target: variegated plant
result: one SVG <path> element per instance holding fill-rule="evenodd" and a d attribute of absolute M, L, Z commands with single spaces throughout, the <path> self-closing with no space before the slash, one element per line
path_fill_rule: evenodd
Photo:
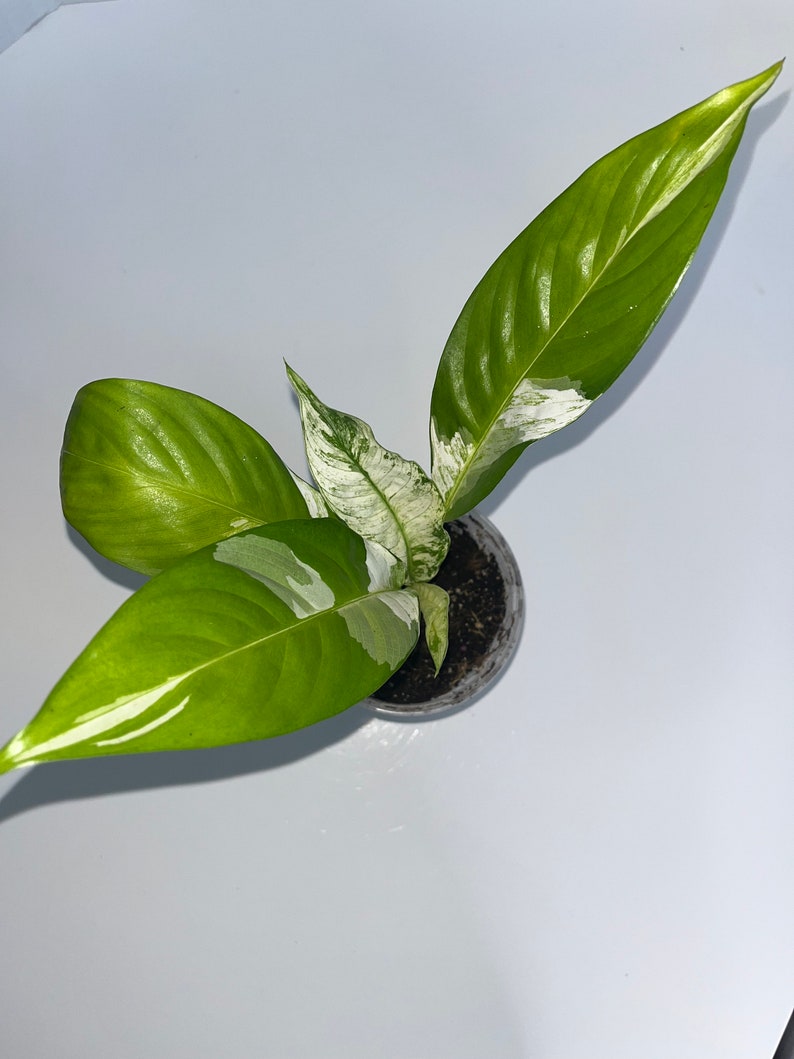
<path fill-rule="evenodd" d="M 68 521 L 104 556 L 153 577 L 120 608 L 59 681 L 35 718 L 0 753 L 0 772 L 40 761 L 141 751 L 206 747 L 278 735 L 332 716 L 371 694 L 401 666 L 420 636 L 420 614 L 436 667 L 443 663 L 447 639 L 447 595 L 431 582 L 448 550 L 445 522 L 467 513 L 495 487 L 526 446 L 573 422 L 611 385 L 641 347 L 674 293 L 715 208 L 752 105 L 769 89 L 780 71 L 780 63 L 625 143 L 589 168 L 502 252 L 468 300 L 442 354 L 431 403 L 432 473 L 379 445 L 367 423 L 326 406 L 294 371 L 286 369 L 299 400 L 312 486 L 295 476 L 260 435 L 222 408 L 191 394 L 146 382 L 112 379 L 91 383 L 78 393 L 66 426 L 61 469 L 62 504 Z"/>

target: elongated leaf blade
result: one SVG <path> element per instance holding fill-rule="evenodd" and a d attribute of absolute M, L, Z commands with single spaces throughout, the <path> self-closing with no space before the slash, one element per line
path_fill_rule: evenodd
<path fill-rule="evenodd" d="M 525 229 L 492 266 L 468 300 L 442 354 L 432 398 L 431 433 L 433 477 L 445 499 L 446 519 L 457 518 L 476 505 L 491 491 L 527 445 L 571 423 L 610 386 L 639 350 L 672 296 L 692 258 L 718 200 L 751 107 L 771 86 L 782 67 L 779 63 L 758 76 L 728 88 L 683 113 L 625 143 L 593 165 Z"/>
<path fill-rule="evenodd" d="M 276 736 L 330 717 L 371 694 L 402 664 L 418 637 L 418 608 L 415 594 L 402 588 L 405 566 L 379 545 L 364 541 L 335 518 L 279 522 L 226 539 L 180 561 L 145 585 L 119 609 L 60 680 L 33 721 L 0 752 L 0 772 L 39 761 L 146 751 L 209 747 Z"/>
<path fill-rule="evenodd" d="M 266 440 L 231 413 L 194 394 L 148 382 L 120 379 L 107 379 L 91 383 L 78 392 L 66 426 L 61 461 L 61 496 L 66 519 L 105 557 L 150 575 L 208 544 L 261 524 L 309 516 L 307 505 L 290 472 Z"/>
<path fill-rule="evenodd" d="M 355 417 L 326 406 L 299 376 L 287 366 L 288 374 L 299 400 L 308 462 L 316 482 L 330 509 L 362 536 L 380 543 L 408 564 L 409 580 L 426 581 L 436 573 L 448 550 L 449 538 L 443 527 L 443 503 L 436 487 L 420 466 L 381 446 L 368 425 Z"/>

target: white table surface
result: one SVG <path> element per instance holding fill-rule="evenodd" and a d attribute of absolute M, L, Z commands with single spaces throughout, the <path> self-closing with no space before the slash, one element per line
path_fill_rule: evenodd
<path fill-rule="evenodd" d="M 44 766 L 0 778 L 0 1020 L 4 1054 L 17 1059 L 770 1059 L 794 1003 L 794 649 L 794 485 L 794 265 L 794 125 L 790 65 L 752 116 L 722 205 L 674 305 L 623 380 L 578 424 L 533 449 L 485 507 L 512 544 L 524 574 L 528 605 L 522 647 L 504 678 L 472 708 L 433 723 L 391 723 L 359 709 L 283 740 L 191 754 L 151 755 Z M 63 524 L 56 490 L 59 440 L 74 392 L 88 380 L 116 374 L 155 380 L 206 395 L 256 425 L 296 469 L 304 467 L 298 417 L 281 369 L 284 355 L 328 403 L 367 418 L 381 441 L 426 464 L 428 399 L 441 347 L 470 289 L 507 242 L 587 165 L 621 141 L 792 51 L 794 12 L 789 0 L 563 3 L 202 0 L 122 0 L 63 7 L 0 56 L 0 336 L 2 739 L 27 722 L 59 675 L 139 580 L 95 558 Z"/>
<path fill-rule="evenodd" d="M 87 2 L 106 2 L 106 0 L 0 0 L 0 52 L 9 47 L 31 28 L 36 25 L 63 5 Z"/>

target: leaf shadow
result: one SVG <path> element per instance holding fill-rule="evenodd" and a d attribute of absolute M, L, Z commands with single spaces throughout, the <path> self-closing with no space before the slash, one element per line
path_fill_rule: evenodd
<path fill-rule="evenodd" d="M 68 523 L 64 523 L 67 536 L 70 542 L 95 568 L 103 577 L 133 592 L 150 579 L 145 575 L 132 570 L 104 557 L 99 553 Z"/>
<path fill-rule="evenodd" d="M 347 739 L 375 718 L 386 719 L 396 727 L 442 721 L 471 709 L 492 693 L 506 675 L 520 646 L 520 635 L 515 650 L 488 684 L 465 701 L 438 714 L 385 714 L 360 703 L 333 717 L 298 731 L 272 739 L 190 751 L 170 751 L 68 760 L 31 766 L 0 800 L 0 824 L 13 817 L 45 805 L 152 789 L 215 782 L 284 767 L 309 757 Z"/>
<path fill-rule="evenodd" d="M 360 707 L 354 707 L 334 717 L 298 731 L 272 739 L 207 749 L 145 753 L 62 761 L 32 766 L 0 800 L 0 823 L 30 810 L 50 804 L 153 789 L 214 782 L 279 768 L 309 757 L 345 739 L 365 724 L 373 716 Z"/>
<path fill-rule="evenodd" d="M 586 440 L 619 409 L 648 376 L 687 315 L 705 279 L 727 230 L 742 187 L 748 175 L 759 140 L 777 119 L 788 102 L 790 90 L 757 107 L 749 116 L 745 132 L 732 164 L 725 188 L 693 261 L 672 301 L 639 353 L 605 394 L 579 419 L 567 427 L 529 447 L 520 458 L 519 463 L 478 507 L 488 518 L 514 490 L 523 486 L 524 480 L 534 468 L 571 450 Z"/>

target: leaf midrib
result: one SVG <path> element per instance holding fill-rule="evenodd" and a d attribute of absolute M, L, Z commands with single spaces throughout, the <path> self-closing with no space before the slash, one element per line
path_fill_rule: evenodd
<path fill-rule="evenodd" d="M 689 179 L 682 184 L 675 184 L 673 194 L 664 202 L 665 195 L 645 212 L 642 220 L 605 264 L 598 276 L 574 305 L 555 331 L 547 339 L 518 381 L 525 379 L 537 360 L 554 340 L 617 257 L 645 226 L 658 215 L 703 173 L 709 170 L 724 156 L 726 148 L 735 133 L 746 119 L 753 106 L 769 89 L 779 74 L 782 63 L 777 63 L 752 80 L 758 83 L 755 88 L 735 105 L 731 111 L 700 146 L 701 164 L 696 166 Z M 447 511 L 451 510 L 454 500 L 458 495 L 470 468 L 488 436 L 515 392 L 514 386 L 510 393 L 501 404 L 495 416 L 489 421 L 487 429 L 470 457 L 465 462 L 458 476 L 456 485 L 445 502 Z M 714 103 L 715 95 L 676 117 L 692 113 L 701 107 Z M 710 153 L 705 149 L 708 144 L 713 144 L 721 137 L 724 144 Z M 729 86 L 716 96 L 729 92 L 739 86 Z M 664 157 L 673 149 L 671 145 Z"/>
<path fill-rule="evenodd" d="M 413 559 L 408 537 L 402 523 L 393 507 L 382 490 L 376 483 L 361 462 L 342 439 L 336 426 L 329 422 L 329 427 L 339 449 L 346 453 L 353 464 L 357 467 L 372 489 L 380 499 L 383 505 L 390 514 L 403 542 L 406 556 L 406 563 L 409 580 L 414 578 Z M 371 442 L 380 447 L 383 451 L 402 459 L 399 454 L 380 445 L 371 429 L 361 419 L 357 420 L 365 430 L 361 430 L 365 437 L 368 429 Z M 320 491 L 325 497 L 330 506 L 335 510 L 334 506 L 328 498 L 328 494 L 320 486 Z M 337 415 L 343 415 L 332 408 L 327 409 Z M 322 417 L 322 412 L 315 407 L 315 411 Z M 428 476 L 428 482 L 433 485 Z M 351 416 L 348 418 L 355 419 L 356 417 Z M 411 463 L 407 459 L 405 463 Z M 313 401 L 308 398 L 314 406 Z"/>
<path fill-rule="evenodd" d="M 88 458 L 83 455 L 64 448 L 62 453 L 91 465 L 116 472 L 132 479 L 138 479 L 144 482 L 187 498 L 198 499 L 236 515 L 241 516 L 260 525 L 267 524 L 267 520 L 258 515 L 254 515 L 197 491 L 184 488 L 171 484 L 156 477 L 122 467 Z"/>
<path fill-rule="evenodd" d="M 648 209 L 630 233 L 626 235 L 613 252 L 606 260 L 599 272 L 590 281 L 581 295 L 574 303 L 555 329 L 549 334 L 525 370 L 499 406 L 496 412 L 487 421 L 487 426 L 480 439 L 472 449 L 472 454 L 465 461 L 458 475 L 456 486 L 445 502 L 447 511 L 451 510 L 471 468 L 491 433 L 509 404 L 519 384 L 526 379 L 536 363 L 555 341 L 574 315 L 590 296 L 593 290 L 632 241 L 646 225 L 667 209 L 694 180 L 713 165 L 723 155 L 722 151 L 709 164 L 696 172 L 688 182 L 680 187 L 661 209 L 654 207 Z M 661 158 L 668 157 L 672 147 Z"/>
<path fill-rule="evenodd" d="M 149 693 L 164 685 L 176 681 L 180 684 L 211 666 L 225 663 L 234 657 L 292 632 L 298 628 L 338 613 L 344 609 L 369 599 L 377 598 L 384 595 L 405 592 L 412 594 L 409 589 L 404 587 L 399 589 L 387 588 L 372 592 L 366 592 L 351 599 L 302 618 L 296 618 L 295 622 L 216 656 L 183 673 L 168 677 L 159 684 L 142 690 L 136 694 L 141 695 Z"/>

